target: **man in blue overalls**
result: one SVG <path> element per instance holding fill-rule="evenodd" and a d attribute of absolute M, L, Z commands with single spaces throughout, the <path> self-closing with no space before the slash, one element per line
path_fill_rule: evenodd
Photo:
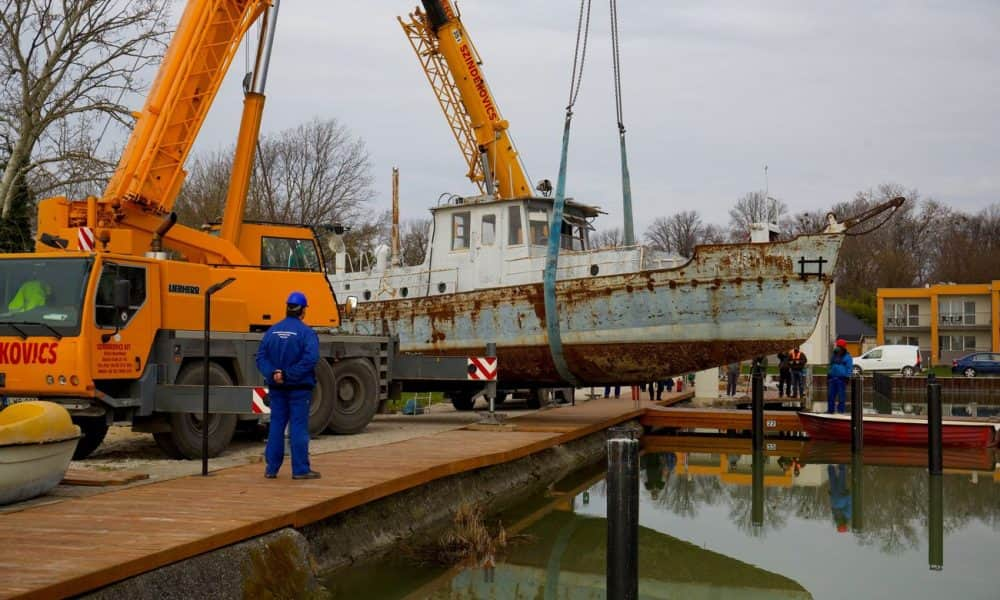
<path fill-rule="evenodd" d="M 315 369 L 319 356 L 318 335 L 302 322 L 307 304 L 306 296 L 300 292 L 292 292 L 286 302 L 286 318 L 270 328 L 263 337 L 256 356 L 257 367 L 264 377 L 269 389 L 271 417 L 265 453 L 265 478 L 276 478 L 284 458 L 284 433 L 287 425 L 289 429 L 293 479 L 317 479 L 321 475 L 311 469 L 308 452 L 309 434 L 308 429 L 309 411 L 313 388 L 316 384 Z"/>
<path fill-rule="evenodd" d="M 827 413 L 833 414 L 836 408 L 836 413 L 845 413 L 847 383 L 853 373 L 853 360 L 847 349 L 846 340 L 838 339 L 833 354 L 831 355 L 827 378 L 828 392 L 828 408 Z"/>

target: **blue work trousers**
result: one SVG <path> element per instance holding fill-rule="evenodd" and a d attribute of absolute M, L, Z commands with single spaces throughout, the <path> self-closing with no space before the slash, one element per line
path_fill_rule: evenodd
<path fill-rule="evenodd" d="M 791 390 L 789 395 L 801 398 L 804 397 L 804 385 L 805 375 L 804 371 L 794 370 L 791 371 Z"/>
<path fill-rule="evenodd" d="M 846 409 L 846 378 L 832 376 L 828 378 L 828 413 L 833 413 L 835 408 L 837 413 L 844 413 Z"/>
<path fill-rule="evenodd" d="M 289 434 L 293 475 L 303 475 L 311 471 L 308 449 L 309 437 L 308 425 L 310 404 L 312 396 L 312 390 L 280 390 L 272 388 L 269 392 L 271 415 L 268 437 L 265 452 L 266 472 L 277 474 L 284 460 L 284 433 L 287 425 L 289 429 Z"/>

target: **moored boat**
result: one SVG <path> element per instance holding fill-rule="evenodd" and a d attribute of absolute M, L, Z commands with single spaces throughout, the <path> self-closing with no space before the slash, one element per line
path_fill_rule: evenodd
<path fill-rule="evenodd" d="M 928 442 L 928 428 L 926 418 L 903 415 L 864 415 L 864 442 L 872 444 L 908 446 L 926 446 Z M 968 447 L 990 447 L 996 445 L 999 423 L 973 418 L 950 417 L 942 420 L 942 442 L 943 446 Z M 818 440 L 849 442 L 851 438 L 851 415 L 799 412 L 798 415 L 805 431 L 811 439 Z"/>
<path fill-rule="evenodd" d="M 24 402 L 14 404 L 0 411 L 0 505 L 26 500 L 45 493 L 53 488 L 62 480 L 80 437 L 80 429 L 72 423 L 69 413 L 60 405 L 49 402 Z"/>
<path fill-rule="evenodd" d="M 871 465 L 912 467 L 927 467 L 928 453 L 925 448 L 914 446 L 893 446 L 872 444 L 864 449 L 862 456 L 863 465 Z M 987 471 L 993 471 L 996 463 L 996 449 L 991 447 L 953 447 L 942 448 L 942 464 L 945 469 Z M 798 455 L 802 464 L 851 464 L 853 459 L 850 442 L 839 442 L 810 440 L 803 445 Z"/>

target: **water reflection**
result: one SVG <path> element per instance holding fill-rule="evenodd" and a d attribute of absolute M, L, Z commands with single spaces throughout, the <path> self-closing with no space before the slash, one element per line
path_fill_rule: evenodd
<path fill-rule="evenodd" d="M 642 598 L 822 598 L 871 597 L 873 588 L 886 597 L 933 598 L 949 595 L 965 598 L 995 598 L 994 550 L 1000 523 L 1000 472 L 995 470 L 993 451 L 953 452 L 945 456 L 946 475 L 931 477 L 926 474 L 926 450 L 866 447 L 863 458 L 851 455 L 848 444 L 807 444 L 797 440 L 770 440 L 767 451 L 751 455 L 748 440 L 672 436 L 664 439 L 645 438 L 640 474 L 639 589 Z M 492 569 L 429 567 L 395 559 L 331 576 L 327 583 L 336 597 L 421 598 L 604 598 L 606 538 L 604 463 L 552 485 L 546 493 L 501 516 L 507 531 L 530 536 L 527 542 L 513 545 Z M 953 557 L 945 567 L 945 550 Z"/>

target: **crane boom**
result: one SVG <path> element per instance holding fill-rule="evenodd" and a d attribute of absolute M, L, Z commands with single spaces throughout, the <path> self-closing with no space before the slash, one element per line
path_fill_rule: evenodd
<path fill-rule="evenodd" d="M 141 112 L 116 170 L 105 191 L 104 200 L 113 203 L 127 201 L 136 203 L 157 214 L 170 213 L 186 174 L 183 165 L 243 38 L 250 27 L 270 4 L 270 0 L 204 0 L 188 3 L 155 82 Z"/>
<path fill-rule="evenodd" d="M 450 0 L 421 0 L 425 10 L 411 13 L 409 21 L 399 20 L 425 72 L 468 166 L 467 177 L 488 193 L 496 193 L 501 199 L 531 196 L 530 183 L 508 132 L 509 123 L 502 118 L 499 109 L 482 72 L 482 61 Z"/>

